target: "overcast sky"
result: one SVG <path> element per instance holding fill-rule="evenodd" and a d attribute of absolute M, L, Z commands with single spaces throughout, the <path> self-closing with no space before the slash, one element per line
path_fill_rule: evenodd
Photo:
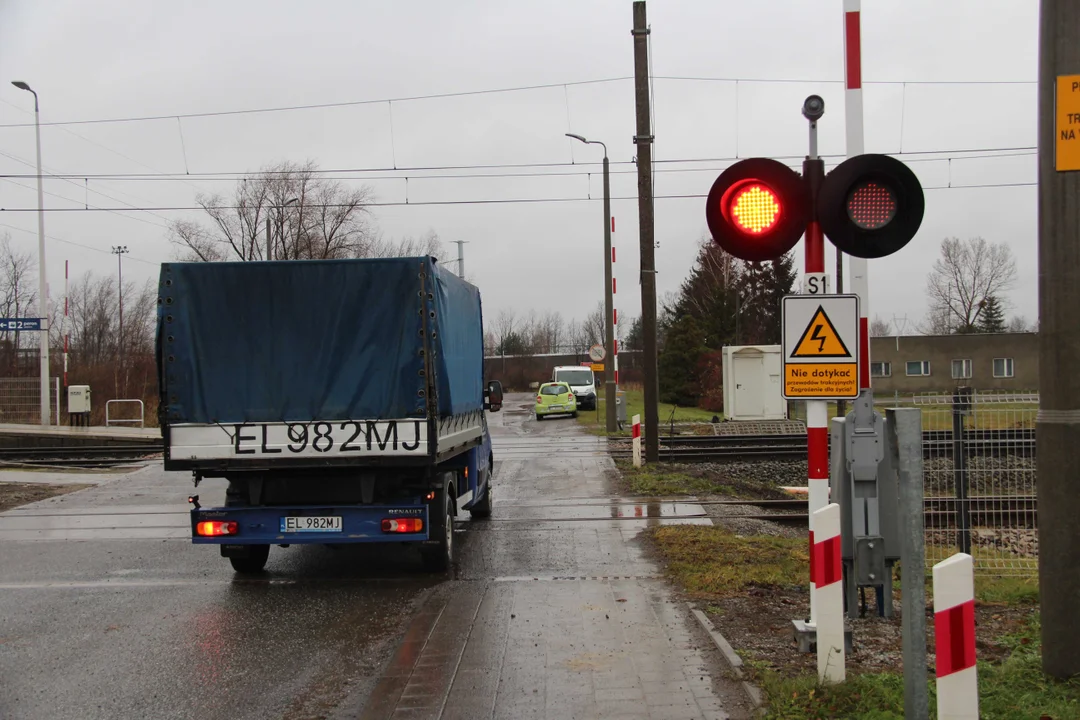
<path fill-rule="evenodd" d="M 601 150 L 565 139 L 568 130 L 607 142 L 611 161 L 619 308 L 624 315 L 639 315 L 634 86 L 631 0 L 321 2 L 0 0 L 0 126 L 33 123 L 33 98 L 8 82 L 24 79 L 40 94 L 42 123 L 164 115 L 165 119 L 42 127 L 45 172 L 80 176 L 45 181 L 45 207 L 84 210 L 46 213 L 47 265 L 51 297 L 62 297 L 64 260 L 70 261 L 71 275 L 117 273 L 111 247 L 125 244 L 124 277 L 156 279 L 159 263 L 174 258 L 165 224 L 199 212 L 169 210 L 111 213 L 85 207 L 191 207 L 198 192 L 230 192 L 237 176 L 280 160 L 313 161 L 353 183 L 371 185 L 381 206 L 374 209 L 379 230 L 392 238 L 435 230 L 455 257 L 454 240 L 465 240 L 466 271 L 481 290 L 488 316 L 503 308 L 584 317 L 603 293 Z M 862 16 L 866 152 L 903 153 L 927 189 L 925 218 L 919 234 L 900 254 L 870 263 L 871 314 L 911 327 L 926 312 L 925 279 L 944 237 L 979 237 L 1011 245 L 1018 262 L 1018 281 L 1008 298 L 1012 313 L 1036 318 L 1036 157 L 1037 3 L 1011 0 L 876 0 L 864 3 Z M 704 194 L 732 157 L 805 155 L 807 135 L 800 104 L 812 92 L 826 99 L 819 152 L 844 155 L 842 0 L 740 2 L 654 0 L 648 4 L 654 80 L 657 268 L 660 294 L 675 290 L 690 269 L 705 229 L 704 200 L 661 197 Z M 14 246 L 36 253 L 36 214 L 13 209 L 37 207 L 34 179 L 0 180 L 0 232 L 10 231 Z M 0 128 L 0 175 L 33 175 L 33 125 Z M 387 99 L 344 107 L 186 118 L 185 114 Z M 425 202 L 571 198 L 562 202 L 432 205 Z M 412 100 L 408 97 L 539 86 L 556 87 Z M 167 178 L 95 179 L 86 175 L 174 173 Z M 497 178 L 432 177 L 499 173 Z M 970 184 L 1009 186 L 957 189 Z"/>

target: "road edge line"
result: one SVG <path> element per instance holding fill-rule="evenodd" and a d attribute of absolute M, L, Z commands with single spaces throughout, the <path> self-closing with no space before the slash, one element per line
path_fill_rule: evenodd
<path fill-rule="evenodd" d="M 756 713 L 759 714 L 765 709 L 761 690 L 746 680 L 744 672 L 742 668 L 743 662 L 732 646 L 716 628 L 708 617 L 691 603 L 686 603 L 691 613 L 706 632 L 720 651 L 729 667 L 738 680 Z"/>

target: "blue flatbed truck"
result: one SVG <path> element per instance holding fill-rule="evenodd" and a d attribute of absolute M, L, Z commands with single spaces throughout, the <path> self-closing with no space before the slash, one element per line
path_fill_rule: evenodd
<path fill-rule="evenodd" d="M 502 387 L 483 378 L 483 326 L 479 290 L 426 257 L 383 259 L 163 264 L 160 272 L 156 346 L 165 470 L 191 472 L 195 486 L 210 478 L 228 482 L 224 507 L 203 507 L 192 494 L 190 518 L 193 543 L 217 545 L 238 573 L 258 573 L 265 567 L 271 545 L 369 543 L 416 543 L 429 570 L 444 570 L 453 560 L 453 518 L 460 509 L 482 518 L 491 514 L 493 456 L 485 411 L 501 410 Z"/>

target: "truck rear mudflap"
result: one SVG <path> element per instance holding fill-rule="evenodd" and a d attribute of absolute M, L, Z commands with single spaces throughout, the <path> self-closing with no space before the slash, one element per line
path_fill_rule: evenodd
<path fill-rule="evenodd" d="M 202 507 L 191 510 L 191 526 L 193 543 L 227 545 L 280 544 L 333 544 L 375 542 L 405 542 L 426 541 L 429 536 L 428 505 L 409 504 L 405 505 L 232 507 Z"/>

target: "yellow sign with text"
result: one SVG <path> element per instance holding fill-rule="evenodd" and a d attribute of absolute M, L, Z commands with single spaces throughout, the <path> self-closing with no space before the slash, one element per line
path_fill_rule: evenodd
<path fill-rule="evenodd" d="M 858 369 L 856 363 L 825 363 L 802 363 L 785 365 L 784 396 L 794 398 L 803 397 L 812 398 L 831 397 L 839 399 L 844 398 L 858 398 L 859 392 Z"/>
<path fill-rule="evenodd" d="M 591 370 L 595 372 L 600 372 L 604 371 L 605 367 L 604 363 L 592 363 L 591 366 Z"/>
<path fill-rule="evenodd" d="M 1056 148 L 1055 169 L 1060 172 L 1080 170 L 1080 75 L 1057 76 L 1055 124 L 1055 142 Z"/>

